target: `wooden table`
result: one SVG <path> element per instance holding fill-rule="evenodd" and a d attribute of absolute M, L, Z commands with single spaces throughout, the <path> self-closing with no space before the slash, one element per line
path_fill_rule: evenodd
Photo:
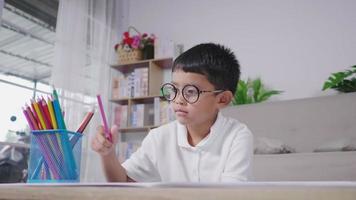
<path fill-rule="evenodd" d="M 329 182 L 325 183 L 317 182 L 260 182 L 254 183 L 250 183 L 228 184 L 133 184 L 113 184 L 109 183 L 89 184 L 57 184 L 53 185 L 19 184 L 0 184 L 0 199 L 13 199 L 20 200 L 24 199 L 28 200 L 37 199 L 49 199 L 53 200 L 60 199 L 101 199 L 105 200 L 118 199 L 122 200 L 131 199 L 149 200 L 186 199 L 191 200 L 202 199 L 207 200 L 214 199 L 218 200 L 241 199 L 247 200 L 254 199 L 289 200 L 321 199 L 326 200 L 330 199 L 345 200 L 356 200 L 356 182 Z"/>

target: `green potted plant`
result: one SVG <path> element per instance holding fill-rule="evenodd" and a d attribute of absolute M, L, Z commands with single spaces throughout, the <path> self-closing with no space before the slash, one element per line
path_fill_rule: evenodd
<path fill-rule="evenodd" d="M 232 102 L 232 105 L 248 104 L 257 103 L 265 101 L 271 97 L 271 96 L 279 94 L 283 92 L 283 91 L 274 90 L 270 90 L 266 89 L 260 78 L 258 78 L 254 80 L 248 79 L 247 81 L 241 80 L 238 83 L 235 95 Z"/>
<path fill-rule="evenodd" d="M 339 72 L 333 73 L 332 74 L 328 79 L 326 82 L 325 80 L 322 90 L 331 89 L 329 88 L 336 90 L 340 92 L 347 93 L 352 92 L 356 92 L 356 65 L 355 65 L 351 67 L 351 70 L 347 70 Z"/>

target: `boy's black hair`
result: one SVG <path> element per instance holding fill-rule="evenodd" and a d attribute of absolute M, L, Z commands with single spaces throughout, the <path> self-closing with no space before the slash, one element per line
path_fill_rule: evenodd
<path fill-rule="evenodd" d="M 201 74 L 206 76 L 209 82 L 215 86 L 215 89 L 230 90 L 234 95 L 240 76 L 240 66 L 235 56 L 231 50 L 221 45 L 212 43 L 204 43 L 195 46 L 186 51 L 176 58 L 173 64 L 172 72 L 179 70 L 183 70 L 184 72 L 188 72 Z"/>

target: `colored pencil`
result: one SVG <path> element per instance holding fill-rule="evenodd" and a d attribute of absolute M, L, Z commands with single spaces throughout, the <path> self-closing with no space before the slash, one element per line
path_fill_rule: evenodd
<path fill-rule="evenodd" d="M 37 123 L 38 129 L 39 130 L 43 129 L 43 128 L 40 122 L 39 117 L 37 114 L 34 104 L 34 100 L 32 98 L 31 100 L 31 110 L 35 119 Z"/>
<path fill-rule="evenodd" d="M 34 100 L 32 104 L 34 107 L 34 109 L 37 115 L 42 128 L 45 129 L 47 129 L 46 125 L 44 121 L 44 119 L 41 113 L 38 103 L 35 101 Z"/>
<path fill-rule="evenodd" d="M 59 129 L 66 129 L 65 123 L 64 122 L 63 117 L 59 103 L 58 99 L 55 99 L 54 97 L 53 101 L 53 105 L 54 111 L 57 121 L 57 125 Z"/>
<path fill-rule="evenodd" d="M 69 135 L 64 120 L 64 111 L 62 110 L 60 105 L 57 91 L 54 88 L 52 99 L 48 96 L 47 101 L 43 97 L 35 99 L 31 99 L 31 103 L 30 106 L 26 104 L 22 109 L 24 115 L 33 133 L 32 137 L 34 148 L 35 150 L 37 145 L 42 156 L 38 158 L 33 158 L 34 165 L 30 165 L 36 169 L 29 171 L 29 180 L 74 180 L 78 178 L 78 173 L 75 159 L 74 158 L 73 149 L 80 139 L 82 135 L 78 133 L 83 133 L 85 129 L 88 125 L 94 114 L 94 111 L 87 112 L 76 133 Z M 111 135 L 107 128 L 106 129 L 106 134 L 109 140 L 112 140 Z M 103 120 L 106 127 L 107 125 L 105 113 L 102 113 Z M 36 130 L 45 130 L 42 132 L 36 132 Z M 100 101 L 101 107 L 102 109 L 102 104 Z M 50 129 L 54 129 L 51 132 Z"/>
<path fill-rule="evenodd" d="M 94 112 L 88 112 L 84 118 L 76 132 L 81 133 L 85 132 L 84 131 L 84 130 L 92 118 L 94 114 Z"/>
<path fill-rule="evenodd" d="M 43 118 L 44 122 L 46 126 L 46 129 L 53 129 L 52 124 L 51 126 L 50 118 L 47 105 L 46 105 L 45 101 L 41 100 L 43 99 L 39 99 L 37 100 L 39 109 Z"/>
<path fill-rule="evenodd" d="M 54 129 L 57 129 L 58 128 L 55 115 L 54 112 L 52 100 L 48 97 L 47 103 L 50 116 L 52 124 Z"/>
<path fill-rule="evenodd" d="M 99 107 L 100 112 L 102 119 L 103 122 L 105 135 L 107 139 L 111 142 L 112 142 L 112 136 L 109 130 L 105 114 L 102 102 L 101 97 L 100 95 L 97 95 L 97 99 Z"/>
<path fill-rule="evenodd" d="M 26 104 L 26 105 L 25 107 L 28 114 L 28 116 L 33 126 L 33 130 L 39 130 L 38 123 L 35 118 L 34 114 L 32 112 L 30 107 Z"/>
<path fill-rule="evenodd" d="M 42 149 L 43 155 L 44 156 L 45 156 L 50 163 L 49 164 L 50 169 L 51 167 L 53 174 L 54 172 L 55 177 L 59 178 L 59 174 L 57 173 L 56 172 L 57 169 L 56 168 L 52 161 L 54 160 L 52 159 L 51 159 L 48 151 L 46 150 L 50 148 L 43 147 L 45 146 L 45 142 L 39 137 L 35 137 L 38 143 L 40 148 Z M 29 114 L 24 108 L 23 112 L 25 116 L 25 117 L 29 124 L 32 124 Z M 32 125 L 30 125 L 31 129 L 34 130 L 34 126 Z"/>

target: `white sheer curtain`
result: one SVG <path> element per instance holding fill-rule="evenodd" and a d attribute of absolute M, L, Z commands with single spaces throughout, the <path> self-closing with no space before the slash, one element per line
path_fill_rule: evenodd
<path fill-rule="evenodd" d="M 1 25 L 2 17 L 2 12 L 4 4 L 4 0 L 0 0 L 0 23 Z M 1 26 L 0 28 L 1 30 Z"/>
<path fill-rule="evenodd" d="M 108 111 L 108 104 L 110 76 L 110 64 L 115 60 L 113 48 L 114 44 L 118 39 L 118 25 L 117 2 L 113 0 L 60 0 L 56 31 L 55 57 L 51 83 L 56 87 L 60 95 L 61 104 L 65 112 L 65 121 L 68 129 L 75 131 L 86 113 L 96 104 L 96 94 L 101 94 L 103 101 L 106 105 L 106 111 Z M 81 166 L 82 181 L 102 181 L 104 180 L 98 155 L 90 149 L 90 141 L 95 131 L 97 125 L 101 124 L 100 116 L 96 110 L 93 120 L 87 128 L 83 140 L 82 167 Z"/>

